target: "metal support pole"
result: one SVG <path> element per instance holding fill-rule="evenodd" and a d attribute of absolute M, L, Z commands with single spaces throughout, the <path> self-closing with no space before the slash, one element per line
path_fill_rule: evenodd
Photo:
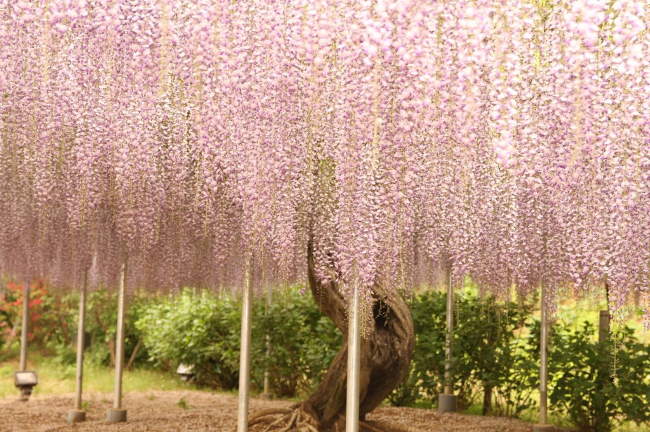
<path fill-rule="evenodd" d="M 445 352 L 445 372 L 444 379 L 445 377 L 444 393 L 450 395 L 453 393 L 451 372 L 452 362 L 452 354 L 453 332 L 454 320 L 453 313 L 454 295 L 451 274 L 449 271 L 447 281 L 447 290 L 446 313 L 446 329 Z"/>
<path fill-rule="evenodd" d="M 245 279 L 245 285 L 243 295 L 241 327 L 241 348 L 240 355 L 239 388 L 238 419 L 237 432 L 248 432 L 248 412 L 249 400 L 250 378 L 250 354 L 251 320 L 252 272 L 252 264 L 250 259 L 246 262 Z"/>
<path fill-rule="evenodd" d="M 118 298 L 117 329 L 116 327 L 116 351 L 115 355 L 116 361 L 115 390 L 113 408 L 118 409 L 122 408 L 122 384 L 124 360 L 124 324 L 125 302 L 125 282 L 126 264 L 123 264 L 120 274 L 120 278 Z"/>
<path fill-rule="evenodd" d="M 75 408 L 69 412 L 67 418 L 69 424 L 77 423 L 85 420 L 85 413 L 82 409 L 83 368 L 84 354 L 85 315 L 86 303 L 86 295 L 88 275 L 87 269 L 84 273 L 82 285 L 80 290 L 79 307 L 78 327 L 77 332 L 76 381 Z"/>
<path fill-rule="evenodd" d="M 77 351 L 76 364 L 77 362 L 76 379 L 75 407 L 78 411 L 82 409 L 82 398 L 83 376 L 84 346 L 85 322 L 86 295 L 87 285 L 87 272 L 85 272 L 82 287 L 80 292 L 79 307 L 78 329 L 77 332 Z"/>
<path fill-rule="evenodd" d="M 601 310 L 599 313 L 599 342 L 602 343 L 608 340 L 609 336 L 610 328 L 610 315 L 609 310 Z"/>
<path fill-rule="evenodd" d="M 540 340 L 540 399 L 539 424 L 533 426 L 533 432 L 550 432 L 555 430 L 553 426 L 548 424 L 547 406 L 548 368 L 548 329 L 547 292 L 545 284 L 541 283 L 541 317 Z"/>
<path fill-rule="evenodd" d="M 19 371 L 26 371 L 27 365 L 27 350 L 28 342 L 29 320 L 29 312 L 30 290 L 30 281 L 26 279 L 23 289 L 23 306 L 21 328 L 21 341 L 20 354 Z"/>
<path fill-rule="evenodd" d="M 547 405 L 548 367 L 548 331 L 547 296 L 546 287 L 542 283 L 541 292 L 541 323 L 540 346 L 540 424 L 547 424 Z"/>
<path fill-rule="evenodd" d="M 612 382 L 610 362 L 611 358 L 611 347 L 608 343 L 610 327 L 610 315 L 609 310 L 600 310 L 599 315 L 598 340 L 599 344 L 598 353 L 599 360 L 597 364 L 595 387 L 594 392 L 603 395 L 606 386 Z M 594 430 L 599 431 L 612 430 L 611 420 L 605 416 L 597 415 L 593 426 Z M 607 412 L 607 398 L 598 398 L 594 400 L 593 412 L 603 413 Z"/>
<path fill-rule="evenodd" d="M 350 302 L 348 329 L 348 351 L 347 374 L 346 418 L 346 432 L 359 432 L 359 408 L 360 386 L 360 339 L 361 335 L 360 330 L 360 295 L 358 285 L 356 282 L 353 289 L 353 295 Z"/>
<path fill-rule="evenodd" d="M 446 313 L 445 355 L 444 384 L 444 392 L 438 395 L 438 412 L 441 413 L 455 412 L 457 409 L 457 399 L 453 392 L 452 379 L 453 343 L 454 317 L 454 294 L 451 268 L 448 268 L 447 275 L 447 290 Z"/>
<path fill-rule="evenodd" d="M 29 319 L 30 313 L 29 309 L 30 295 L 30 281 L 26 280 L 23 290 L 23 304 L 21 328 L 21 340 L 20 353 L 19 370 L 15 374 L 15 386 L 20 389 L 21 395 L 19 400 L 24 402 L 28 401 L 33 389 L 37 384 L 37 377 L 35 371 L 27 371 L 28 338 L 29 326 Z"/>
<path fill-rule="evenodd" d="M 124 325 L 125 303 L 126 278 L 127 270 L 127 263 L 126 261 L 121 265 L 118 294 L 118 302 L 117 321 L 115 351 L 115 383 L 113 408 L 108 411 L 107 420 L 112 423 L 125 422 L 127 417 L 127 411 L 122 408 L 122 384 L 124 360 Z"/>
<path fill-rule="evenodd" d="M 270 374 L 267 366 L 264 372 L 263 391 L 263 395 L 268 398 L 270 398 L 271 391 L 270 390 Z M 266 356 L 268 362 L 271 354 L 271 339 L 269 334 L 266 334 L 265 336 L 266 352 Z M 267 315 L 269 314 L 272 302 L 272 290 L 269 284 L 267 295 L 266 310 Z"/>

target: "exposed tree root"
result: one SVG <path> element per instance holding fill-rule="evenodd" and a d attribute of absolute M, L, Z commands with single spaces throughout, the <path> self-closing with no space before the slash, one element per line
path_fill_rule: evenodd
<path fill-rule="evenodd" d="M 263 423 L 268 420 L 267 417 L 282 415 L 287 415 L 293 411 L 290 409 L 267 409 L 258 412 L 253 416 L 249 419 L 249 427 L 259 423 Z"/>
<path fill-rule="evenodd" d="M 256 426 L 250 431 L 259 432 L 320 432 L 313 418 L 310 416 L 298 406 L 291 409 L 266 410 L 258 413 L 249 421 L 249 426 Z"/>
<path fill-rule="evenodd" d="M 311 416 L 298 405 L 291 409 L 271 409 L 260 411 L 252 417 L 249 423 L 252 432 L 322 432 L 323 430 Z M 381 421 L 360 421 L 360 432 L 420 432 L 406 426 L 393 424 Z M 345 428 L 345 419 L 341 418 L 331 429 L 332 432 L 344 432 Z"/>

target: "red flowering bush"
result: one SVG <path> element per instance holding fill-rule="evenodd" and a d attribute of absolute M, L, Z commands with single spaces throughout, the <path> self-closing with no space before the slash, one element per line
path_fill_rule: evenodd
<path fill-rule="evenodd" d="M 29 303 L 29 324 L 28 341 L 41 345 L 49 342 L 51 338 L 70 329 L 69 320 L 59 312 L 67 309 L 61 305 L 62 298 L 51 295 L 44 282 L 39 280 L 31 283 Z M 4 295 L 0 297 L 0 348 L 5 354 L 11 351 L 19 338 L 20 334 L 24 298 L 23 293 L 23 284 L 8 281 Z"/>

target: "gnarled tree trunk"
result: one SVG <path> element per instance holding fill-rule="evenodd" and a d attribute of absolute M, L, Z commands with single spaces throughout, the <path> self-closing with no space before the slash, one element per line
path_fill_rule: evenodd
<path fill-rule="evenodd" d="M 373 320 L 364 333 L 361 342 L 360 416 L 362 420 L 386 398 L 392 390 L 400 384 L 408 372 L 414 346 L 414 329 L 411 313 L 404 299 L 393 290 L 376 284 L 372 290 L 372 302 Z M 332 432 L 344 431 L 345 421 L 347 362 L 347 340 L 330 366 L 324 379 L 312 395 L 306 400 L 283 412 L 266 411 L 260 413 L 251 420 L 251 425 L 261 424 L 260 431 L 283 430 L 287 431 Z M 308 269 L 309 283 L 312 294 L 322 313 L 331 318 L 339 330 L 347 337 L 346 299 L 342 297 L 335 282 L 322 283 L 315 275 L 313 253 L 310 245 L 308 252 Z M 407 430 L 364 422 L 360 429 L 374 432 L 388 430 Z"/>

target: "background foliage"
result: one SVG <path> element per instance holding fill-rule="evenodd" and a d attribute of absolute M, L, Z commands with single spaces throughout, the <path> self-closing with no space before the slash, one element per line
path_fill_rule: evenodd
<path fill-rule="evenodd" d="M 551 330 L 550 359 L 550 408 L 584 432 L 609 431 L 626 420 L 646 425 L 650 418 L 650 344 L 639 342 L 631 328 L 618 326 L 607 343 L 598 343 L 596 330 L 588 321 L 577 326 L 578 316 L 567 321 L 556 320 Z M 462 408 L 477 407 L 485 414 L 524 417 L 536 407 L 538 382 L 539 325 L 532 302 L 502 302 L 467 289 L 458 294 L 455 303 L 454 362 L 452 369 L 455 392 Z M 226 390 L 235 390 L 238 380 L 241 304 L 234 296 L 185 289 L 178 293 L 164 296 L 137 295 L 130 297 L 126 323 L 126 358 L 130 367 L 161 370 L 173 374 L 180 363 L 195 366 L 195 385 Z M 263 296 L 254 300 L 252 385 L 261 392 L 265 372 L 269 373 L 272 396 L 289 398 L 305 396 L 318 384 L 342 342 L 342 337 L 330 320 L 320 314 L 311 296 L 301 294 L 296 286 L 274 294 L 270 305 Z M 389 403 L 402 406 L 434 406 L 443 385 L 446 293 L 425 291 L 410 298 L 417 339 L 411 370 L 405 382 L 390 395 Z M 71 368 L 74 363 L 78 294 L 53 295 L 44 286 L 34 287 L 31 341 L 51 358 Z M 116 300 L 114 292 L 100 290 L 89 293 L 86 332 L 88 360 L 96 366 L 110 366 L 114 359 Z M 0 357 L 15 354 L 22 302 L 20 285 L 10 285 L 0 306 Z"/>

